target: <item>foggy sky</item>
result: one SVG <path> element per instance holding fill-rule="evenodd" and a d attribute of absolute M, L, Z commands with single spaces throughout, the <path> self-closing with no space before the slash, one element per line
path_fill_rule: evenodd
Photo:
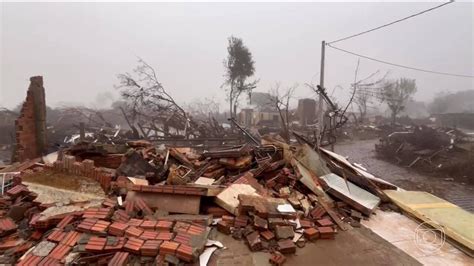
<path fill-rule="evenodd" d="M 322 40 L 330 41 L 374 27 L 434 6 L 438 3 L 215 3 L 15 3 L 1 3 L 1 59 L 0 106 L 14 107 L 24 99 L 31 75 L 43 75 L 48 105 L 57 106 L 63 103 L 80 103 L 102 108 L 120 97 L 112 85 L 117 84 L 116 74 L 131 71 L 136 64 L 136 56 L 141 57 L 156 69 L 163 85 L 180 103 L 192 101 L 195 97 L 213 97 L 223 103 L 222 110 L 226 109 L 225 94 L 222 88 L 224 70 L 222 62 L 226 55 L 227 38 L 231 35 L 241 37 L 252 53 L 256 64 L 256 78 L 261 79 L 256 91 L 268 91 L 276 81 L 287 87 L 298 82 L 297 97 L 314 97 L 313 93 L 302 84 L 309 82 L 319 83 L 320 47 Z M 414 67 L 470 75 L 474 74 L 473 31 L 473 3 L 454 3 L 393 26 L 336 44 L 342 48 L 385 60 Z M 437 93 L 445 91 L 452 92 L 474 88 L 474 79 L 442 76 L 397 68 L 361 59 L 359 77 L 364 77 L 377 70 L 390 71 L 390 78 L 406 77 L 417 79 L 418 90 L 414 98 L 428 102 Z M 326 59 L 326 87 L 331 90 L 339 84 L 346 90 L 337 89 L 334 94 L 343 104 L 348 97 L 348 86 L 353 80 L 358 58 L 327 48 Z"/>

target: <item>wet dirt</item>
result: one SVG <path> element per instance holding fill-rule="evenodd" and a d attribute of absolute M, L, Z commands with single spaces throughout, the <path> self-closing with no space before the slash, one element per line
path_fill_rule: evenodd
<path fill-rule="evenodd" d="M 467 183 L 453 180 L 453 179 L 436 176 L 425 175 L 408 168 L 401 166 L 376 158 L 374 145 L 379 141 L 377 139 L 368 140 L 348 141 L 340 143 L 335 146 L 335 152 L 348 157 L 351 162 L 359 163 L 363 165 L 368 171 L 376 176 L 407 190 L 418 190 L 428 192 L 453 203 L 471 212 L 474 212 L 474 185 Z"/>

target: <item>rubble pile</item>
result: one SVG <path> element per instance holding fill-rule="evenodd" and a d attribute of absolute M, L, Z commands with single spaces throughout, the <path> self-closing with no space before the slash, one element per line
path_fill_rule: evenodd
<path fill-rule="evenodd" d="M 465 176 L 469 180 L 472 175 L 472 163 L 469 158 L 474 150 L 474 140 L 472 136 L 464 133 L 459 130 L 451 128 L 432 127 L 424 126 L 407 127 L 402 131 L 393 132 L 380 139 L 379 143 L 375 146 L 377 154 L 382 157 L 394 160 L 398 163 L 407 166 L 431 172 L 436 172 L 456 176 Z"/>
<path fill-rule="evenodd" d="M 287 256 L 295 253 L 297 248 L 303 248 L 308 241 L 325 241 L 337 239 L 338 231 L 360 226 L 361 219 L 367 219 L 375 208 L 384 200 L 382 189 L 395 189 L 391 185 L 371 175 L 359 166 L 351 164 L 343 157 L 322 148 L 316 151 L 306 144 L 290 145 L 275 137 L 263 136 L 261 145 L 247 144 L 232 148 L 199 152 L 190 148 L 167 147 L 144 141 L 134 141 L 122 146 L 118 145 L 96 149 L 101 144 L 80 143 L 59 152 L 57 161 L 44 163 L 36 162 L 16 167 L 18 173 L 0 200 L 0 263 L 17 263 L 21 265 L 44 264 L 105 264 L 114 265 L 137 264 L 168 264 L 196 263 L 200 255 L 212 245 L 223 246 L 209 239 L 210 231 L 215 230 L 246 242 L 251 251 L 271 252 L 270 262 L 276 265 L 284 264 Z M 30 181 L 38 171 L 56 171 L 73 176 L 83 176 L 96 180 L 108 196 L 105 200 L 97 201 L 44 204 L 36 200 L 37 195 L 21 182 L 21 177 L 26 174 Z"/>

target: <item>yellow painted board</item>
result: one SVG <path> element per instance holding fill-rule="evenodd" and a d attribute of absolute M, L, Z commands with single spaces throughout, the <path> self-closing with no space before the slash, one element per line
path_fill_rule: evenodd
<path fill-rule="evenodd" d="M 435 196 L 429 193 L 420 191 L 405 191 L 385 190 L 385 192 L 390 199 L 402 209 L 419 219 L 430 224 L 435 227 L 441 226 L 447 236 L 461 244 L 472 252 L 474 249 L 474 214 L 462 209 L 456 205 Z"/>

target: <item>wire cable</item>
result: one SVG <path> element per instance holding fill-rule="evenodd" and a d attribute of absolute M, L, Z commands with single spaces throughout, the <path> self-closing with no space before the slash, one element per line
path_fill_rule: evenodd
<path fill-rule="evenodd" d="M 400 19 L 394 21 L 380 26 L 375 28 L 371 29 L 355 34 L 326 43 L 328 44 L 333 44 L 342 41 L 350 39 L 367 33 L 383 28 L 414 17 L 428 12 L 437 9 L 454 2 L 454 0 L 449 0 L 451 1 L 442 4 L 423 11 L 417 13 Z"/>
<path fill-rule="evenodd" d="M 370 60 L 385 64 L 402 68 L 408 69 L 429 73 L 450 76 L 468 78 L 474 78 L 474 75 L 469 75 L 459 74 L 444 72 L 429 70 L 413 67 L 407 66 L 378 59 L 360 54 L 353 52 L 340 48 L 328 44 L 327 46 L 336 50 L 356 56 L 364 58 Z"/>

